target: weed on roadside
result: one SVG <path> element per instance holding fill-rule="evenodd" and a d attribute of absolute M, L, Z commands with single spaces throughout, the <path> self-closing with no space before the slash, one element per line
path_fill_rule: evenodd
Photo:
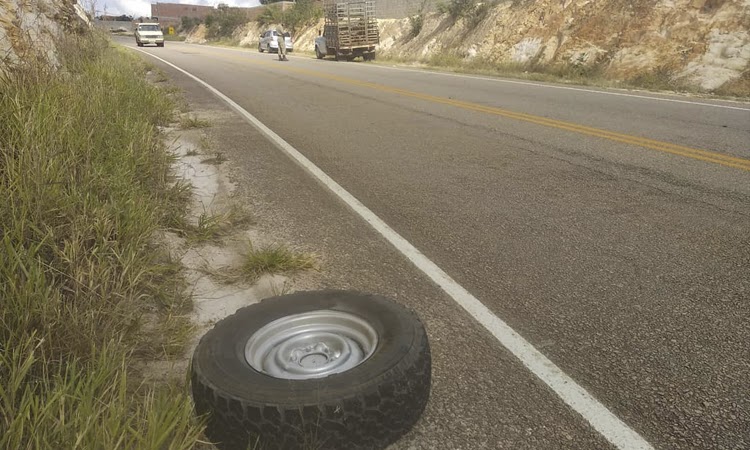
<path fill-rule="evenodd" d="M 685 92 L 695 91 L 696 89 L 692 88 L 682 79 L 676 77 L 674 71 L 664 67 L 659 67 L 642 73 L 625 81 L 624 85 L 628 87 L 652 90 L 665 90 Z"/>
<path fill-rule="evenodd" d="M 251 243 L 249 246 L 242 269 L 245 276 L 252 280 L 254 280 L 265 274 L 288 273 L 292 273 L 307 270 L 313 270 L 317 269 L 317 257 L 312 254 L 294 252 L 284 245 L 270 245 L 259 248 L 255 248 Z"/>
<path fill-rule="evenodd" d="M 199 145 L 199 150 L 204 152 L 208 152 L 210 151 L 212 147 L 211 142 L 207 135 L 206 134 L 202 134 L 199 139 L 198 147 Z"/>
<path fill-rule="evenodd" d="M 188 241 L 192 243 L 212 241 L 216 240 L 224 234 L 231 224 L 227 214 L 211 214 L 204 212 L 199 215 L 197 223 L 194 227 L 189 228 L 187 232 Z"/>
<path fill-rule="evenodd" d="M 159 83 L 164 83 L 170 80 L 169 79 L 166 75 L 165 72 L 160 69 L 156 71 L 156 75 L 154 79 L 154 82 Z"/>
<path fill-rule="evenodd" d="M 188 129 L 205 128 L 211 126 L 210 122 L 206 120 L 198 118 L 197 116 L 191 115 L 182 115 L 180 118 L 179 125 L 182 130 Z"/>
<path fill-rule="evenodd" d="M 240 226 L 252 223 L 252 216 L 246 209 L 241 206 L 233 203 L 226 212 L 217 214 L 212 214 L 205 211 L 198 216 L 197 224 L 193 226 L 185 226 L 183 233 L 190 244 L 218 241 L 230 232 Z"/>
<path fill-rule="evenodd" d="M 733 80 L 731 80 L 725 83 L 714 92 L 716 95 L 733 98 L 750 99 L 750 69 L 744 71 L 741 76 Z"/>

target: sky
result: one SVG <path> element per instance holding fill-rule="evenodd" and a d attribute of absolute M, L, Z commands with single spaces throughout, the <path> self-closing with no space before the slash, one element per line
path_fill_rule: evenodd
<path fill-rule="evenodd" d="M 150 4 L 157 1 L 145 0 L 95 0 L 96 4 L 97 14 L 103 14 L 106 8 L 106 14 L 111 15 L 117 15 L 124 14 L 136 16 L 150 16 Z M 260 4 L 259 0 L 164 0 L 163 3 L 174 3 L 204 5 L 209 5 L 214 6 L 219 3 L 225 3 L 231 6 L 257 6 Z M 90 4 L 90 0 L 85 1 L 79 0 L 82 5 Z"/>

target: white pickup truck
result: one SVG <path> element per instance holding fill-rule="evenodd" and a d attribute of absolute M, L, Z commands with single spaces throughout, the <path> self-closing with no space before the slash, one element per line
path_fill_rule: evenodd
<path fill-rule="evenodd" d="M 135 35 L 135 39 L 138 46 L 141 47 L 147 44 L 154 44 L 159 47 L 164 47 L 164 37 L 160 27 L 159 23 L 138 23 L 136 26 Z"/>

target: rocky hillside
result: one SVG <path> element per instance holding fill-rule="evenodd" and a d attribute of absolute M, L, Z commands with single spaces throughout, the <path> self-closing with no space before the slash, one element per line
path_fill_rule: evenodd
<path fill-rule="evenodd" d="M 489 11 L 484 19 L 472 28 L 464 18 L 455 21 L 444 15 L 426 14 L 421 32 L 416 36 L 411 35 L 412 28 L 409 20 L 382 20 L 383 37 L 381 50 L 391 55 L 422 58 L 448 52 L 464 58 L 481 58 L 500 63 L 568 64 L 600 67 L 609 77 L 623 79 L 634 78 L 646 72 L 658 71 L 683 78 L 710 91 L 731 80 L 737 79 L 747 72 L 750 59 L 750 0 L 513 0 L 500 3 Z"/>
<path fill-rule="evenodd" d="M 63 33 L 75 32 L 89 26 L 88 19 L 80 5 L 74 0 L 0 0 L 0 73 L 19 63 L 37 60 L 55 67 L 58 63 L 56 44 Z"/>
<path fill-rule="evenodd" d="M 467 60 L 479 59 L 488 64 L 519 63 L 537 67 L 570 66 L 585 68 L 611 79 L 630 80 L 646 76 L 664 77 L 710 91 L 731 83 L 741 85 L 737 91 L 750 93 L 750 0 L 504 0 L 489 6 L 479 20 L 464 18 L 453 19 L 448 15 L 434 12 L 421 14 L 422 26 L 418 34 L 414 34 L 413 20 L 407 19 L 384 19 L 380 21 L 381 35 L 380 55 L 421 61 L 444 55 Z M 235 39 L 244 46 L 256 47 L 261 29 L 256 23 L 250 23 L 235 33 Z M 295 49 L 303 51 L 313 51 L 313 41 L 322 23 L 299 32 L 295 40 Z M 200 31 L 188 40 L 203 42 Z"/>

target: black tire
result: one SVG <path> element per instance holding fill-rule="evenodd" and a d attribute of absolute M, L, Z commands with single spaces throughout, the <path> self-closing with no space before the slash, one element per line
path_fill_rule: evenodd
<path fill-rule="evenodd" d="M 315 49 L 315 51 L 317 59 L 323 59 L 325 55 L 321 52 L 318 46 L 316 44 Z"/>
<path fill-rule="evenodd" d="M 164 47 L 165 44 L 163 43 L 157 43 L 157 47 Z"/>
<path fill-rule="evenodd" d="M 330 450 L 381 449 L 394 442 L 411 428 L 421 416 L 429 397 L 431 374 L 430 348 L 424 327 L 413 312 L 381 296 L 339 291 L 316 291 L 276 297 L 242 309 L 220 322 L 202 338 L 194 354 L 191 365 L 192 392 L 198 415 L 209 414 L 206 434 L 221 450 L 242 450 L 249 448 L 284 449 L 320 448 Z M 244 354 L 246 342 L 255 332 L 272 321 L 291 315 L 320 310 L 335 310 L 355 315 L 367 321 L 378 334 L 379 340 L 373 354 L 355 368 L 323 378 L 296 380 L 274 378 L 252 368 L 246 361 Z"/>

